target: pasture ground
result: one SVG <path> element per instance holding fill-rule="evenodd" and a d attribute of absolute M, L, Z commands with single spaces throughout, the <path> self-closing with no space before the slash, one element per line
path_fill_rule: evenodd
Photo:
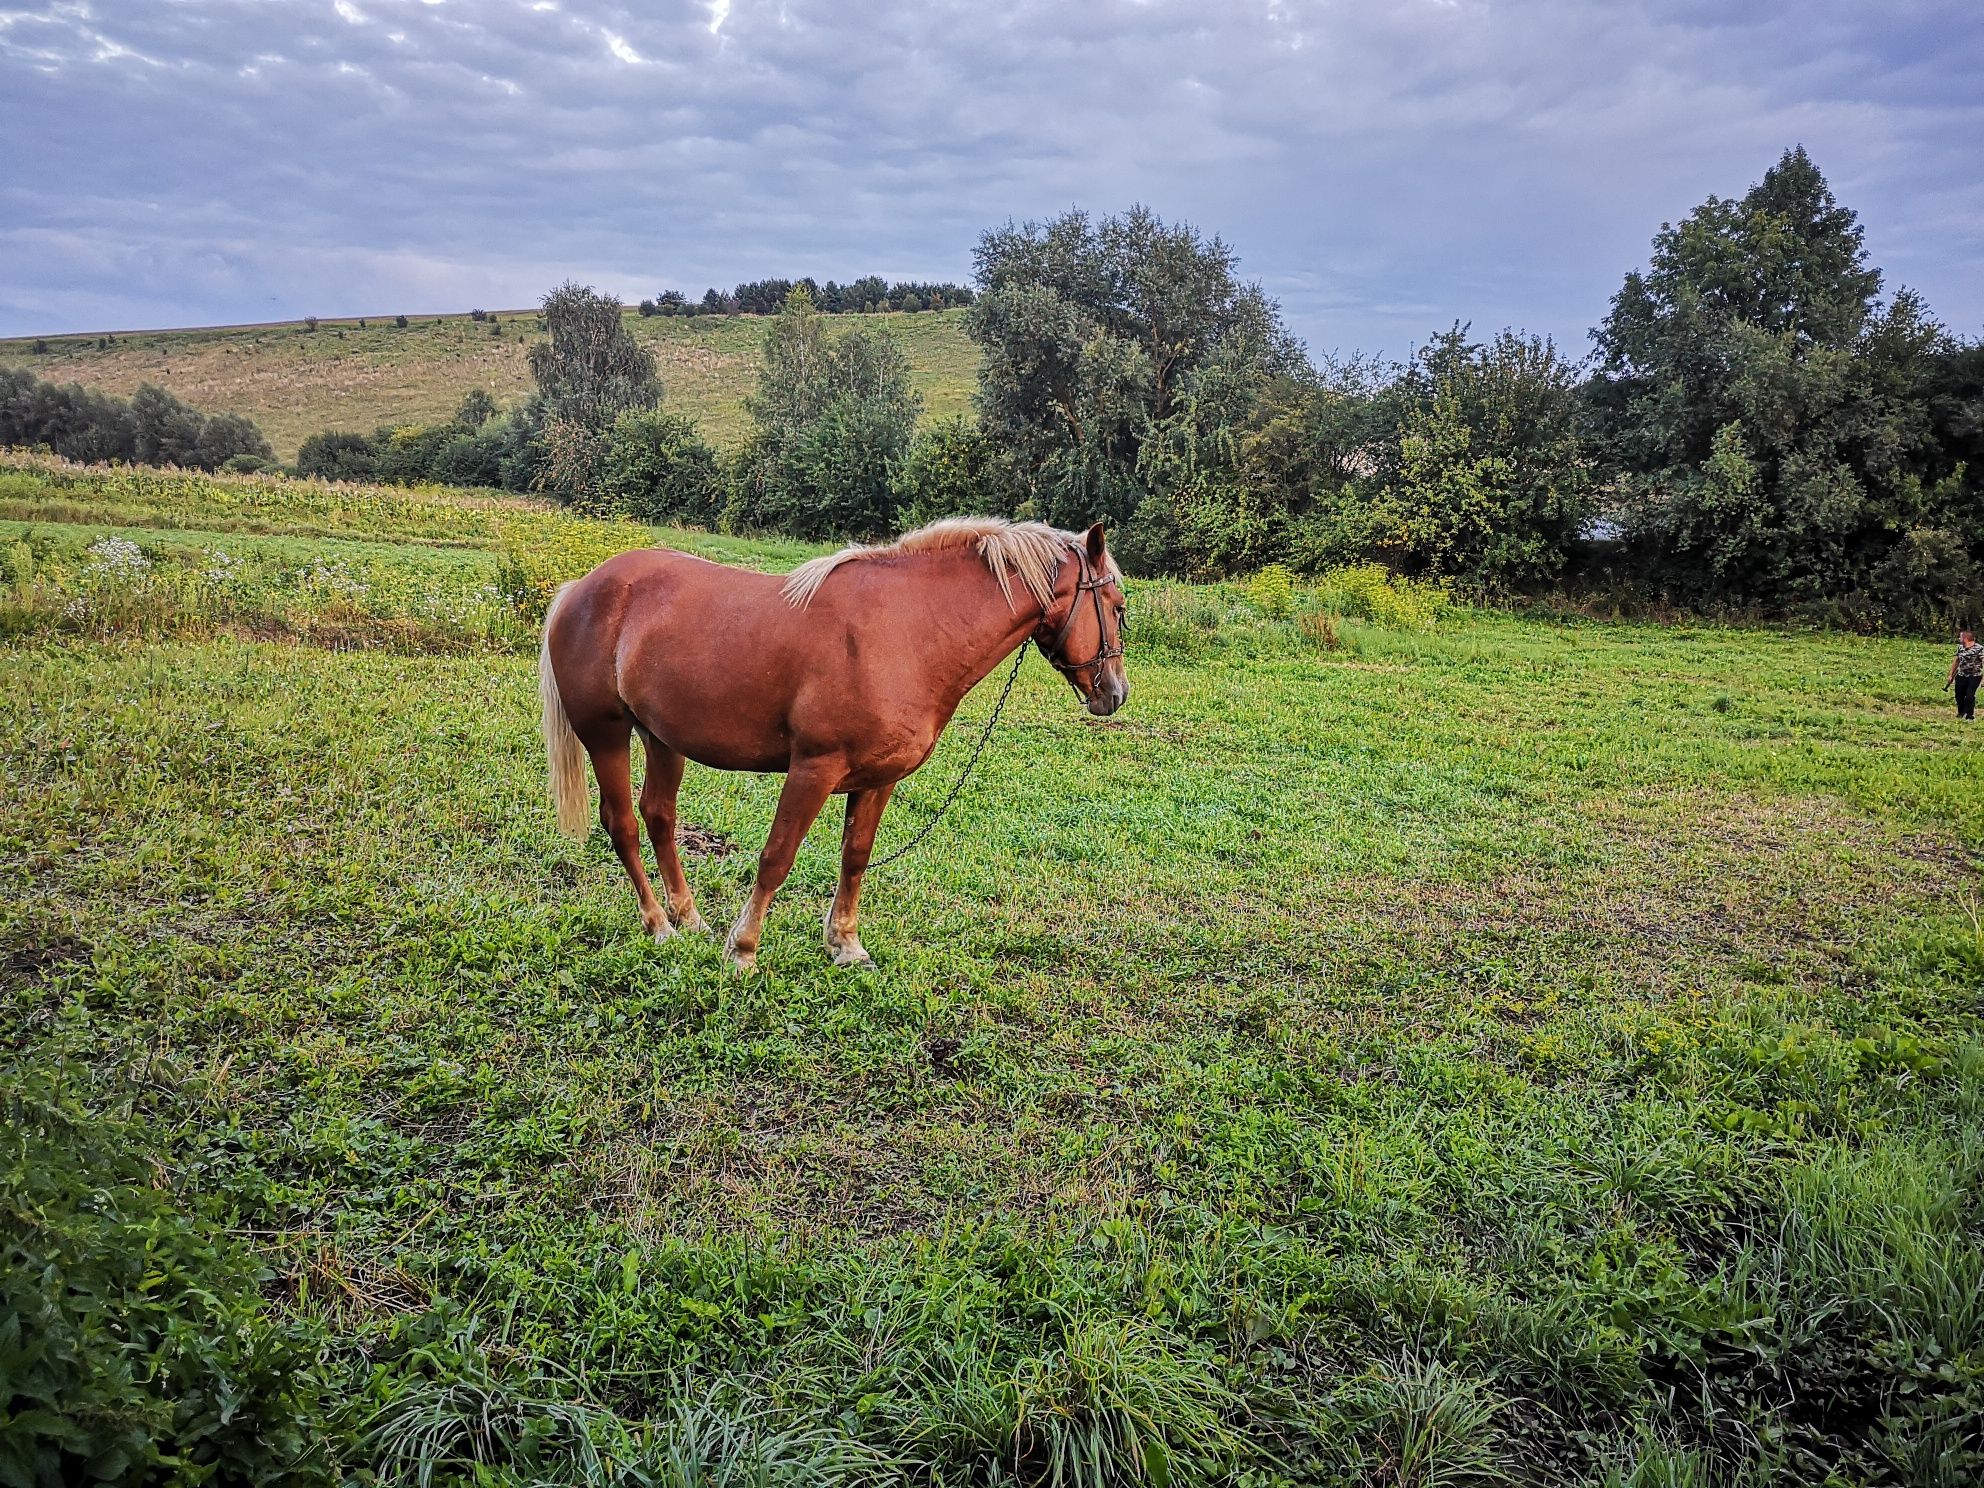
<path fill-rule="evenodd" d="M 395 328 L 392 315 L 322 321 L 314 332 L 299 323 L 118 333 L 108 347 L 98 347 L 99 336 L 45 337 L 46 353 L 34 354 L 35 338 L 0 339 L 0 365 L 22 366 L 49 380 L 128 396 L 146 381 L 165 388 L 204 412 L 239 412 L 256 420 L 282 460 L 293 460 L 304 438 L 326 430 L 369 432 L 384 424 L 447 422 L 470 390 L 481 388 L 507 408 L 531 389 L 525 348 L 543 337 L 535 311 L 499 311 L 495 329 L 466 315 L 410 316 L 407 328 Z M 741 442 L 749 426 L 742 399 L 754 390 L 767 317 L 642 318 L 630 310 L 624 322 L 637 338 L 654 346 L 669 409 L 695 417 L 709 441 L 726 450 Z M 979 354 L 962 329 L 962 311 L 826 317 L 829 334 L 842 334 L 855 325 L 885 329 L 901 343 L 928 419 L 966 412 L 975 383 Z"/>
<path fill-rule="evenodd" d="M 1429 634 L 1343 621 L 1334 651 L 1229 588 L 1133 587 L 1128 709 L 1089 721 L 1046 666 L 1031 661 L 973 782 L 925 850 L 870 881 L 863 930 L 879 971 L 836 971 L 819 943 L 839 823 L 823 817 L 770 919 L 757 976 L 729 975 L 711 939 L 648 944 L 605 840 L 557 837 L 544 795 L 528 625 L 491 619 L 496 578 L 503 502 L 224 480 L 143 491 L 26 464 L 3 482 L 13 589 L 0 606 L 0 1043 L 17 1084 L 60 1072 L 60 1102 L 143 1154 L 156 1187 L 260 1274 L 258 1316 L 315 1347 L 329 1394 L 318 1461 L 481 1481 L 706 1481 L 611 1474 L 669 1450 L 772 1463 L 756 1481 L 1403 1483 L 1949 1483 L 1984 1471 L 1984 939 L 1978 903 L 1984 740 L 1946 708 L 1943 649 L 1907 640 L 1565 622 L 1455 609 Z M 713 924 L 744 894 L 778 781 L 690 771 L 691 879 Z M 900 842 L 949 782 L 991 697 L 985 688 L 883 824 Z M 131 598 L 169 572 L 207 573 L 219 548 L 251 570 L 222 603 Z M 664 533 L 774 568 L 795 549 Z"/>

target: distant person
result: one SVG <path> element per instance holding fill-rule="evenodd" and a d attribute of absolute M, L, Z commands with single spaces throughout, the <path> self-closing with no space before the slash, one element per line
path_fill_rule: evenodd
<path fill-rule="evenodd" d="M 1946 689 L 1953 686 L 1959 719 L 1974 720 L 1976 700 L 1980 682 L 1984 677 L 1984 645 L 1979 644 L 1971 630 L 1965 629 L 1959 633 L 1957 652 L 1952 662 Z"/>

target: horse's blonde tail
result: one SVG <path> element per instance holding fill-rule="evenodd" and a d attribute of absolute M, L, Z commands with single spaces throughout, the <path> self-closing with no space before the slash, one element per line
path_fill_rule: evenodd
<path fill-rule="evenodd" d="M 567 716 L 553 668 L 550 647 L 551 624 L 570 585 L 560 585 L 546 611 L 539 660 L 539 686 L 542 728 L 549 774 L 549 786 L 560 830 L 572 837 L 584 837 L 589 829 L 591 815 L 585 752 Z"/>

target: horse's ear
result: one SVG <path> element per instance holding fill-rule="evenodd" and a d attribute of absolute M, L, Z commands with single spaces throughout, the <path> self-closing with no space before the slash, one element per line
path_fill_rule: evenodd
<path fill-rule="evenodd" d="M 1105 553 L 1105 536 L 1103 523 L 1098 521 L 1089 528 L 1085 535 L 1086 553 L 1091 564 L 1099 565 L 1102 561 Z"/>

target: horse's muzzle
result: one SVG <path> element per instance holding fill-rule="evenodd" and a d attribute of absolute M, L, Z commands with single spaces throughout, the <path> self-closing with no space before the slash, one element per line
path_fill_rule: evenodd
<path fill-rule="evenodd" d="M 1098 717 L 1109 717 L 1127 701 L 1129 685 L 1126 679 L 1103 676 L 1094 691 L 1086 700 L 1086 709 L 1092 715 Z"/>

